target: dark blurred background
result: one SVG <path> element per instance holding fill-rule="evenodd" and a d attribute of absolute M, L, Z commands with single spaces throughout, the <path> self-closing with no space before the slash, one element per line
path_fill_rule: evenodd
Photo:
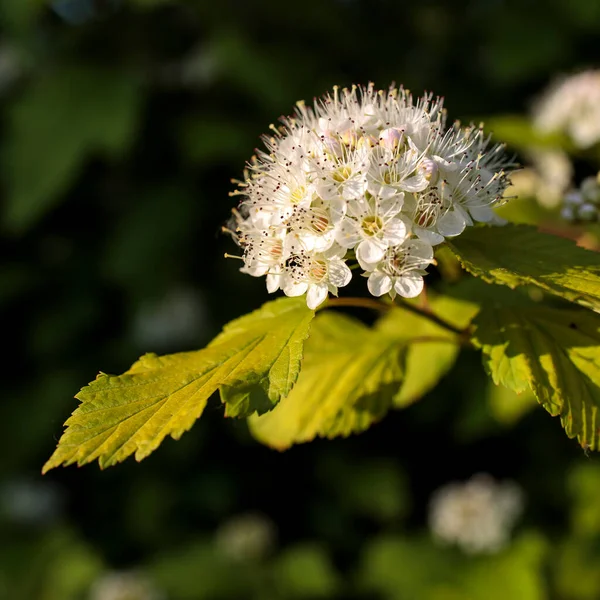
<path fill-rule="evenodd" d="M 459 1 L 309 0 L 287 3 L 276 0 L 55 0 L 2 0 L 0 7 L 0 140 L 1 240 L 0 299 L 5 325 L 2 398 L 0 402 L 0 598 L 10 600 L 77 600 L 368 598 L 456 600 L 460 598 L 600 599 L 600 474 L 597 459 L 566 438 L 558 421 L 530 402 L 490 390 L 478 356 L 466 353 L 438 389 L 407 410 L 395 412 L 365 434 L 345 440 L 313 442 L 279 454 L 252 441 L 244 422 L 226 422 L 216 398 L 196 426 L 179 441 L 168 440 L 140 465 L 131 460 L 103 472 L 95 465 L 40 473 L 77 401 L 72 396 L 99 372 L 120 373 L 144 352 L 166 353 L 203 347 L 228 321 L 268 300 L 263 280 L 238 274 L 238 263 L 222 257 L 234 244 L 219 232 L 236 200 L 227 196 L 266 130 L 299 99 L 311 100 L 334 86 L 373 81 L 383 89 L 394 81 L 419 94 L 426 90 L 445 97 L 450 119 L 469 120 L 510 113 L 528 114 L 531 101 L 556 75 L 600 64 L 600 3 L 596 0 L 483 0 Z M 435 544 L 427 525 L 428 501 L 433 491 L 451 480 L 465 480 L 478 471 L 514 481 L 523 490 L 524 511 L 511 542 L 500 554 L 472 557 Z"/>

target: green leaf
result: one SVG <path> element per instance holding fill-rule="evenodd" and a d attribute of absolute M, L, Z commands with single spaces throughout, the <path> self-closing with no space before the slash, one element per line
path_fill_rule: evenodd
<path fill-rule="evenodd" d="M 559 132 L 553 132 L 549 133 L 541 132 L 533 126 L 531 119 L 520 115 L 503 115 L 485 119 L 486 130 L 490 131 L 495 139 L 518 149 L 522 149 L 529 150 L 533 148 L 550 148 L 571 149 L 572 145 L 567 136 Z"/>
<path fill-rule="evenodd" d="M 578 247 L 572 241 L 539 232 L 533 226 L 521 225 L 507 225 L 503 227 L 470 227 L 460 236 L 447 242 L 466 270 L 488 282 L 506 285 L 512 288 L 522 285 L 532 284 L 550 293 L 595 309 L 600 309 L 600 254 Z"/>
<path fill-rule="evenodd" d="M 43 472 L 60 465 L 83 464 L 98 459 L 101 468 L 118 463 L 133 453 L 139 462 L 157 448 L 168 434 L 177 440 L 200 417 L 208 399 L 218 388 L 235 391 L 241 386 L 259 385 L 264 392 L 260 399 L 266 402 L 258 407 L 249 400 L 227 408 L 227 415 L 243 416 L 270 408 L 290 392 L 299 373 L 303 347 L 314 312 L 308 309 L 303 298 L 282 298 L 266 304 L 260 309 L 228 324 L 220 335 L 206 349 L 157 357 L 153 354 L 145 355 L 120 377 L 102 374 L 76 396 L 82 402 L 66 423 L 67 428 L 60 440 L 57 449 L 43 468 Z"/>
<path fill-rule="evenodd" d="M 532 409 L 537 406 L 537 401 L 535 395 L 528 389 L 521 393 L 518 393 L 507 387 L 493 384 L 490 380 L 486 396 L 487 401 L 490 412 L 496 421 L 506 426 L 510 426 L 514 425 Z"/>
<path fill-rule="evenodd" d="M 600 570 L 598 566 L 600 562 L 600 554 L 598 547 L 597 538 L 585 539 L 576 538 L 569 538 L 558 545 L 555 551 L 555 556 L 549 569 L 552 579 L 552 586 L 555 591 L 554 597 L 572 600 L 597 600 L 600 596 Z"/>
<path fill-rule="evenodd" d="M 147 572 L 160 590 L 164 591 L 168 598 L 183 600 L 211 600 L 229 598 L 241 598 L 252 597 L 251 591 L 255 583 L 252 570 L 256 568 L 241 561 L 235 562 L 219 551 L 214 539 L 210 538 L 199 538 L 186 548 L 178 546 L 172 550 L 166 550 L 158 554 L 155 560 L 148 565 Z M 236 576 L 231 576 L 234 569 Z"/>
<path fill-rule="evenodd" d="M 64 193 L 86 159 L 93 153 L 99 152 L 118 158 L 132 142 L 139 112 L 140 95 L 138 82 L 126 73 L 97 69 L 65 68 L 47 73 L 26 89 L 9 112 L 8 135 L 4 151 L 4 177 L 7 189 L 4 223 L 12 232 L 21 233 L 31 226 L 55 205 L 60 194 Z"/>
<path fill-rule="evenodd" d="M 272 575 L 276 589 L 286 598 L 331 598 L 341 586 L 341 581 L 335 569 L 327 552 L 320 545 L 312 543 L 302 543 L 283 551 L 274 562 Z"/>
<path fill-rule="evenodd" d="M 483 350 L 484 363 L 495 383 L 504 385 L 518 393 L 531 389 L 540 403 L 554 416 L 559 416 L 568 436 L 577 438 L 583 447 L 598 450 L 600 439 L 600 423 L 598 419 L 598 409 L 600 405 L 600 314 L 580 309 L 558 309 L 541 306 L 508 306 L 504 304 L 489 304 L 484 307 L 474 321 L 475 328 L 472 341 Z"/>
<path fill-rule="evenodd" d="M 404 378 L 401 389 L 395 394 L 393 401 L 395 407 L 402 408 L 418 400 L 436 386 L 440 379 L 446 375 L 452 367 L 459 352 L 460 343 L 456 334 L 424 317 L 400 307 L 391 310 L 377 322 L 376 329 L 389 335 L 405 340 L 408 345 Z M 472 303 L 446 296 L 440 295 L 429 299 L 429 308 L 433 313 L 441 316 L 457 328 L 465 328 L 479 308 Z M 447 341 L 432 341 L 425 343 L 409 343 L 414 338 L 424 340 L 429 337 Z"/>
<path fill-rule="evenodd" d="M 593 541 L 597 540 L 600 533 L 600 505 L 597 500 L 600 495 L 600 466 L 591 462 L 587 464 L 576 464 L 570 471 L 568 475 L 567 487 L 571 500 L 571 527 L 574 534 L 582 541 L 586 539 Z"/>
<path fill-rule="evenodd" d="M 332 311 L 318 314 L 312 327 L 311 336 L 306 344 L 304 364 L 296 385 L 287 398 L 268 414 L 251 417 L 249 421 L 253 435 L 261 442 L 281 450 L 285 449 L 296 443 L 309 441 L 316 437 L 329 437 L 344 436 L 363 431 L 385 414 L 389 408 L 402 380 L 406 341 L 370 329 L 355 319 Z"/>
<path fill-rule="evenodd" d="M 358 572 L 358 588 L 365 592 L 376 593 L 389 600 L 460 600 L 503 600 L 507 598 L 518 598 L 524 600 L 540 600 L 544 598 L 544 582 L 541 572 L 546 546 L 546 541 L 534 534 L 524 534 L 507 548 L 495 555 L 467 556 L 433 543 L 424 537 L 403 537 L 392 535 L 375 537 L 366 547 Z"/>

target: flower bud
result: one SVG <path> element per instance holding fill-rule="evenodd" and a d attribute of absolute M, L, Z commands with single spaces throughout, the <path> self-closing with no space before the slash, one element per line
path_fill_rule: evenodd
<path fill-rule="evenodd" d="M 418 169 L 422 171 L 426 180 L 430 182 L 431 184 L 435 184 L 438 178 L 439 172 L 438 166 L 435 161 L 429 158 L 423 158 L 419 164 Z"/>
<path fill-rule="evenodd" d="M 389 128 L 380 132 L 379 139 L 379 144 L 384 147 L 391 150 L 398 148 L 400 146 L 405 144 L 405 136 L 404 129 L 396 128 Z"/>

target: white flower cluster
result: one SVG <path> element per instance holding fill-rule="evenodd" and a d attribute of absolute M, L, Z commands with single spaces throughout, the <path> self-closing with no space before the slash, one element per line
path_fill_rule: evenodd
<path fill-rule="evenodd" d="M 166 600 L 166 596 L 154 586 L 152 582 L 141 573 L 133 571 L 112 571 L 106 573 L 94 582 L 88 595 L 89 600 Z"/>
<path fill-rule="evenodd" d="M 431 498 L 429 517 L 430 528 L 435 537 L 446 543 L 456 544 L 469 553 L 496 552 L 508 542 L 511 529 L 522 511 L 523 503 L 521 490 L 515 484 L 507 482 L 498 483 L 488 474 L 477 474 L 465 483 L 453 482 L 438 489 Z"/>
<path fill-rule="evenodd" d="M 267 556 L 276 545 L 277 535 L 277 529 L 275 523 L 264 514 L 251 512 L 240 514 L 231 518 L 220 526 L 216 532 L 215 541 L 217 547 L 221 554 L 237 562 L 254 561 L 259 561 Z"/>
<path fill-rule="evenodd" d="M 590 70 L 563 78 L 552 84 L 537 104 L 534 115 L 534 126 L 539 130 L 546 133 L 557 132 L 563 132 L 569 136 L 576 146 L 583 148 L 589 148 L 600 140 L 600 71 Z"/>
<path fill-rule="evenodd" d="M 596 176 L 588 177 L 583 180 L 579 189 L 573 190 L 566 194 L 563 200 L 563 205 L 561 211 L 561 216 L 567 221 L 573 223 L 592 222 L 596 222 L 600 220 L 600 173 Z"/>
<path fill-rule="evenodd" d="M 268 151 L 258 151 L 234 194 L 243 196 L 230 229 L 243 250 L 244 272 L 254 276 L 266 276 L 269 293 L 281 288 L 288 297 L 306 294 L 308 307 L 315 308 L 351 280 L 352 273 L 345 261 L 355 259 L 368 280 L 368 289 L 375 297 L 385 294 L 415 297 L 422 291 L 424 270 L 433 262 L 433 247 L 477 222 L 499 222 L 491 207 L 500 202 L 508 181 L 505 169 L 509 166 L 501 146 L 491 145 L 480 127 L 461 128 L 458 122 L 448 128 L 441 100 L 426 95 L 415 102 L 407 91 L 393 87 L 383 92 L 372 86 L 338 90 L 315 102 L 313 109 L 299 102 L 294 117 L 282 118 L 283 127 L 274 128 L 275 136 L 264 139 Z"/>

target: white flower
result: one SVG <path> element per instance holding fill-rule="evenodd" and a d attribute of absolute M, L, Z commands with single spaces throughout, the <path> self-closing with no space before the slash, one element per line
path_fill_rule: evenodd
<path fill-rule="evenodd" d="M 64 507 L 64 495 L 62 489 L 48 481 L 40 481 L 34 478 L 20 478 L 0 482 L 0 517 L 5 517 L 9 520 L 14 522 L 32 525 L 49 525 L 59 517 Z"/>
<path fill-rule="evenodd" d="M 276 543 L 277 531 L 275 523 L 264 514 L 250 512 L 237 515 L 224 522 L 218 529 L 215 536 L 215 543 L 221 554 L 235 561 L 250 561 L 262 559 L 272 550 Z"/>
<path fill-rule="evenodd" d="M 573 166 L 569 157 L 564 151 L 557 149 L 546 149 L 532 148 L 524 153 L 533 166 L 516 172 L 511 179 L 511 185 L 506 191 L 507 197 L 535 197 L 538 203 L 542 206 L 549 209 L 557 208 L 561 203 L 565 194 L 570 186 L 573 175 Z"/>
<path fill-rule="evenodd" d="M 373 266 L 368 278 L 368 288 L 371 294 L 378 297 L 388 293 L 393 299 L 396 294 L 406 298 L 417 297 L 423 289 L 425 269 L 433 260 L 433 248 L 427 243 L 417 239 L 409 239 L 402 245 L 389 248 L 381 261 Z"/>
<path fill-rule="evenodd" d="M 402 205 L 402 194 L 400 198 L 394 196 L 384 200 L 373 197 L 365 197 L 359 201 L 349 205 L 346 217 L 341 223 L 336 238 L 339 244 L 345 248 L 355 248 L 356 257 L 363 270 L 369 264 L 378 262 L 382 259 L 387 248 L 401 244 L 406 239 L 408 232 L 407 224 L 399 215 Z"/>
<path fill-rule="evenodd" d="M 545 133 L 561 132 L 566 133 L 579 148 L 588 148 L 600 141 L 600 70 L 590 70 L 559 79 L 553 83 L 534 107 L 534 124 L 537 129 Z"/>
<path fill-rule="evenodd" d="M 334 246 L 324 253 L 320 254 L 309 254 L 302 252 L 290 256 L 287 260 L 283 271 L 278 275 L 280 279 L 279 285 L 287 296 L 293 297 L 302 295 L 306 293 L 308 308 L 315 309 L 326 299 L 329 292 L 337 296 L 337 288 L 345 286 L 350 282 L 352 275 L 351 271 L 341 257 L 345 254 L 345 250 L 339 246 Z"/>
<path fill-rule="evenodd" d="M 346 261 L 356 259 L 369 278 L 370 292 L 413 295 L 422 288 L 424 268 L 432 262 L 432 246 L 460 233 L 475 222 L 498 223 L 493 207 L 501 202 L 508 180 L 506 171 L 510 164 L 504 158 L 501 146 L 492 146 L 480 128 L 463 128 L 457 123 L 448 128 L 441 100 L 428 94 L 416 100 L 403 88 L 380 91 L 372 85 L 334 91 L 309 107 L 300 101 L 293 116 L 282 119 L 282 125 L 264 140 L 266 151 L 257 151 L 235 193 L 242 197 L 229 230 L 243 250 L 244 272 L 254 276 L 265 276 L 269 293 L 281 288 L 287 296 L 307 295 L 307 303 L 312 309 L 351 280 Z"/>
<path fill-rule="evenodd" d="M 511 530 L 523 509 L 522 491 L 514 483 L 506 482 L 498 483 L 488 474 L 477 474 L 465 483 L 454 482 L 439 488 L 433 495 L 430 502 L 429 521 L 431 531 L 438 540 L 447 543 L 455 543 L 468 553 L 496 552 L 508 543 Z"/>
<path fill-rule="evenodd" d="M 133 571 L 113 571 L 105 574 L 95 581 L 91 588 L 89 596 L 89 600 L 166 600 L 165 595 L 155 587 L 153 583 L 143 574 Z"/>

